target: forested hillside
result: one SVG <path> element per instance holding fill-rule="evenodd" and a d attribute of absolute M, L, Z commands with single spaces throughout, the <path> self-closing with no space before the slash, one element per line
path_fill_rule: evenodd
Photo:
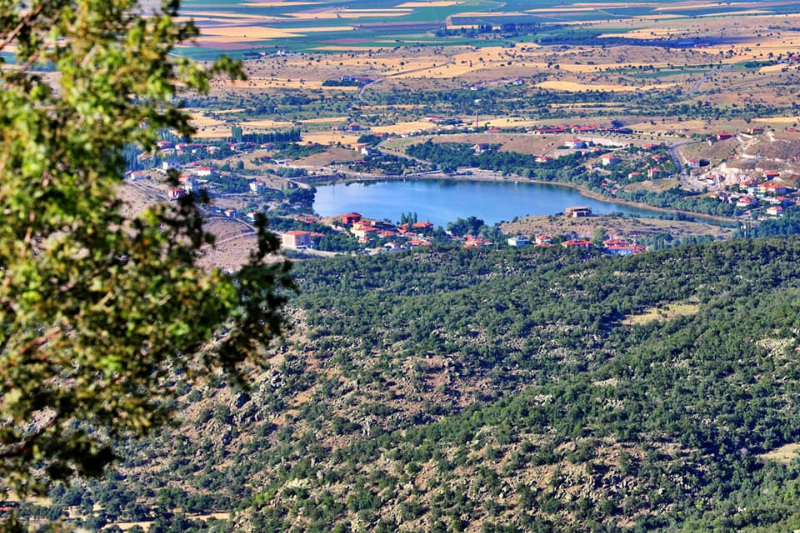
<path fill-rule="evenodd" d="M 784 531 L 800 528 L 798 464 L 789 446 L 800 441 L 800 373 L 797 334 L 800 323 L 800 238 L 744 240 L 678 248 L 627 258 L 611 258 L 557 248 L 498 251 L 438 249 L 375 257 L 341 258 L 297 264 L 294 272 L 303 293 L 293 303 L 294 330 L 284 345 L 269 353 L 271 369 L 258 375 L 249 394 L 233 392 L 223 381 L 194 387 L 178 379 L 187 423 L 144 442 L 120 446 L 124 464 L 118 479 L 55 493 L 55 509 L 31 508 L 29 512 L 58 514 L 72 505 L 88 514 L 94 503 L 101 509 L 88 525 L 158 518 L 149 532 L 190 530 L 239 531 L 645 531 Z M 233 510 L 232 526 L 186 519 L 183 514 Z"/>

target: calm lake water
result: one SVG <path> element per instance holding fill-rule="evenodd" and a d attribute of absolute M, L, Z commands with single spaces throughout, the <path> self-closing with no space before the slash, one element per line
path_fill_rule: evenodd
<path fill-rule="evenodd" d="M 511 221 L 515 216 L 538 215 L 548 215 L 562 213 L 568 206 L 589 206 L 596 215 L 617 212 L 647 216 L 659 216 L 657 212 L 587 198 L 574 189 L 558 185 L 504 182 L 418 180 L 347 183 L 318 186 L 314 207 L 315 212 L 323 216 L 331 216 L 354 211 L 372 219 L 387 219 L 397 223 L 403 213 L 416 212 L 420 220 L 425 220 L 444 227 L 458 218 L 473 216 L 483 219 L 489 225 L 502 221 Z"/>

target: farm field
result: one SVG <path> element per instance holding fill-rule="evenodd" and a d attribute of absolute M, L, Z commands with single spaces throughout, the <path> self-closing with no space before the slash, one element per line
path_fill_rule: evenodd
<path fill-rule="evenodd" d="M 532 9 L 530 2 L 519 0 L 502 3 L 491 0 L 416 1 L 391 0 L 342 2 L 338 0 L 304 1 L 269 1 L 247 0 L 223 3 L 216 0 L 186 0 L 182 16 L 194 19 L 203 31 L 203 37 L 185 53 L 199 57 L 211 57 L 223 51 L 235 54 L 250 50 L 288 49 L 294 51 L 332 51 L 361 50 L 412 44 L 446 46 L 460 38 L 459 31 L 481 25 L 495 27 L 510 24 L 541 28 L 511 39 L 506 42 L 534 42 L 564 32 L 593 31 L 605 37 L 639 40 L 691 39 L 691 26 L 704 28 L 705 37 L 711 39 L 719 21 L 730 17 L 793 16 L 798 12 L 797 4 L 788 0 L 740 2 L 730 5 L 691 1 L 621 3 L 600 1 L 564 4 L 551 0 L 537 2 Z"/>

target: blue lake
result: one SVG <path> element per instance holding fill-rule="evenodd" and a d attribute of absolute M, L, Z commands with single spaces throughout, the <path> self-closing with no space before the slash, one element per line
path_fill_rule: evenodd
<path fill-rule="evenodd" d="M 589 206 L 595 214 L 606 214 L 616 212 L 646 216 L 659 216 L 658 212 L 588 198 L 569 187 L 548 184 L 478 181 L 399 180 L 387 181 L 344 183 L 318 186 L 314 206 L 315 212 L 323 216 L 332 216 L 354 211 L 372 219 L 387 219 L 396 223 L 404 213 L 415 212 L 419 218 L 444 227 L 458 218 L 473 216 L 483 219 L 488 225 L 528 215 L 549 215 L 561 213 L 569 206 Z"/>

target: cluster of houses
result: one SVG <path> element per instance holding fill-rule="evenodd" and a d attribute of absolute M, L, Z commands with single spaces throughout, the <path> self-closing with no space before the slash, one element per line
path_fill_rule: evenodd
<path fill-rule="evenodd" d="M 187 167 L 178 177 L 178 182 L 179 186 L 168 191 L 168 197 L 170 201 L 177 200 L 183 196 L 190 193 L 196 194 L 203 189 L 207 190 L 209 188 L 208 179 L 213 177 L 216 172 L 214 168 L 203 166 L 197 167 Z M 180 170 L 180 166 L 177 162 L 171 161 L 165 161 L 159 170 L 164 173 L 174 170 Z"/>
<path fill-rule="evenodd" d="M 160 141 L 156 143 L 160 156 L 165 157 L 173 157 L 187 154 L 196 155 L 213 155 L 219 153 L 224 147 L 235 153 L 250 153 L 258 149 L 268 150 L 275 147 L 275 143 L 232 142 L 220 144 L 196 143 L 174 143 L 170 141 Z"/>
<path fill-rule="evenodd" d="M 423 221 L 396 226 L 388 222 L 366 218 L 354 212 L 343 215 L 332 222 L 330 226 L 342 228 L 354 237 L 367 248 L 378 241 L 383 241 L 383 245 L 379 251 L 389 251 L 405 249 L 418 246 L 429 246 L 433 242 L 428 238 L 434 227 L 432 223 Z M 314 249 L 314 239 L 325 236 L 324 234 L 300 230 L 293 230 L 281 234 L 283 248 L 292 250 Z M 319 222 L 315 219 L 302 220 L 300 221 L 311 222 Z"/>
<path fill-rule="evenodd" d="M 546 126 L 538 126 L 529 128 L 528 132 L 539 135 L 562 134 L 566 134 L 570 133 L 578 135 L 592 133 L 607 133 L 628 134 L 632 133 L 632 129 L 625 127 L 603 126 L 597 124 L 590 124 L 586 125 L 568 125 Z"/>
<path fill-rule="evenodd" d="M 764 208 L 764 212 L 767 216 L 778 217 L 782 215 L 787 207 L 795 205 L 795 191 L 784 184 L 777 181 L 781 173 L 769 171 L 763 173 L 762 179 L 748 179 L 734 186 L 729 187 L 724 191 L 711 193 L 710 196 L 727 203 L 734 204 L 738 207 L 750 210 Z"/>
<path fill-rule="evenodd" d="M 638 254 L 648 250 L 645 246 L 636 244 L 620 238 L 604 240 L 600 249 L 612 255 L 623 256 Z M 538 247 L 550 247 L 555 246 L 553 238 L 547 235 L 537 235 L 532 242 L 528 239 L 524 237 L 512 237 L 507 240 L 509 246 L 515 247 L 519 247 L 531 245 Z M 559 244 L 563 247 L 576 249 L 590 249 L 595 246 L 593 242 L 586 239 L 577 238 L 561 241 Z"/>

